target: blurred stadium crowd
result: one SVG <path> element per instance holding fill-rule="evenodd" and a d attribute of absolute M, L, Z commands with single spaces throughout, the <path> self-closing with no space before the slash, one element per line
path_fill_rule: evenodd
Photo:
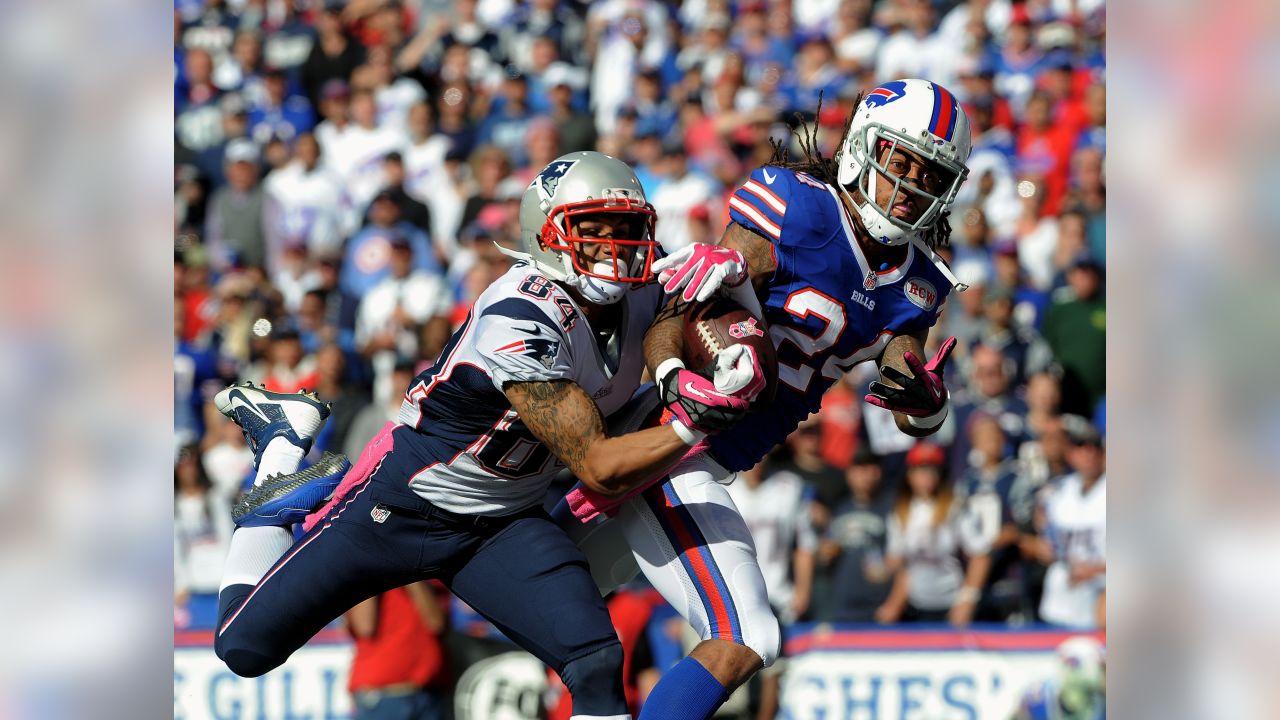
<path fill-rule="evenodd" d="M 435 357 L 474 299 L 511 262 L 492 245 L 515 243 L 519 197 L 536 171 L 562 153 L 594 148 L 632 163 L 658 213 L 658 238 L 669 251 L 691 242 L 715 242 L 727 219 L 726 198 L 798 123 L 817 123 L 824 154 L 833 154 L 857 93 L 891 78 L 923 76 L 958 95 L 975 128 L 971 172 L 952 213 L 951 265 L 970 290 L 953 295 L 931 341 L 954 335 L 961 341 L 949 373 L 952 415 L 931 444 L 916 444 L 860 398 L 874 367 L 859 367 L 829 393 L 822 411 L 731 490 L 752 527 L 778 615 L 787 621 L 1006 623 L 1103 627 L 1105 586 L 1105 15 L 1101 0 L 692 0 L 679 4 L 654 0 L 177 0 L 175 7 L 175 564 L 178 625 L 189 598 L 215 593 L 230 527 L 229 504 L 251 475 L 251 457 L 236 427 L 212 409 L 211 396 L 230 381 L 253 380 L 279 391 L 312 388 L 335 409 L 316 447 L 355 455 L 399 406 L 400 391 Z"/>

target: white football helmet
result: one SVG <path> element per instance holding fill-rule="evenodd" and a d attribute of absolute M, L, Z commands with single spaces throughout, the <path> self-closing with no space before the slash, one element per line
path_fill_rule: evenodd
<path fill-rule="evenodd" d="M 966 165 L 971 149 L 970 123 L 954 95 L 938 84 L 922 79 L 903 79 L 883 83 L 864 95 L 836 157 L 840 190 L 857 211 L 863 224 L 873 239 L 885 245 L 896 246 L 912 241 L 921 246 L 922 234 L 932 228 L 951 205 L 968 172 Z M 939 177 L 932 192 L 900 178 L 883 164 L 899 147 L 914 152 L 933 166 Z M 876 188 L 882 174 L 893 182 L 895 191 L 921 196 L 930 201 L 928 208 L 913 223 L 892 216 L 892 208 L 876 204 Z M 860 202 L 849 192 L 851 186 L 859 189 L 863 198 Z"/>
<path fill-rule="evenodd" d="M 521 235 L 519 252 L 499 247 L 506 254 L 527 261 L 552 280 L 562 282 L 576 289 L 591 303 L 610 304 L 620 299 L 629 287 L 649 282 L 654 278 L 651 267 L 655 250 L 654 234 L 656 214 L 634 172 L 622 161 L 599 152 L 584 151 L 566 154 L 552 162 L 537 175 L 524 193 L 520 208 Z M 587 215 L 598 215 L 605 213 L 624 213 L 634 216 L 633 233 L 640 237 L 609 238 L 581 238 L 573 232 L 577 221 Z M 606 244 L 609 248 L 608 259 L 591 262 L 581 254 L 579 245 Z"/>
<path fill-rule="evenodd" d="M 1057 656 L 1059 671 L 1059 705 L 1065 718 L 1098 717 L 1097 710 L 1100 705 L 1105 705 L 1106 683 L 1106 664 L 1105 647 L 1095 638 L 1081 635 L 1069 638 L 1057 647 Z"/>

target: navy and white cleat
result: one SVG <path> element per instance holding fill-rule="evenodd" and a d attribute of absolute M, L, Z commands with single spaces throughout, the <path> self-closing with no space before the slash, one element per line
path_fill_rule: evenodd
<path fill-rule="evenodd" d="M 318 462 L 304 470 L 290 474 L 270 476 L 258 485 L 232 508 L 232 518 L 236 525 L 242 527 L 273 526 L 285 526 L 300 522 L 330 498 L 350 468 L 350 463 L 344 455 L 325 452 Z"/>
<path fill-rule="evenodd" d="M 219 412 L 236 422 L 243 430 L 246 440 L 254 454 L 254 467 L 259 466 L 263 451 L 273 438 L 282 437 L 302 450 L 304 455 L 309 452 L 313 441 L 330 413 L 330 405 L 309 392 L 285 393 L 272 392 L 248 382 L 227 387 L 216 395 L 214 401 Z"/>

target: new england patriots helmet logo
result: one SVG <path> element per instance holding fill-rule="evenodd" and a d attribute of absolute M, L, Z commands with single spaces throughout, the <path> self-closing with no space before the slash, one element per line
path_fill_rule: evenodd
<path fill-rule="evenodd" d="M 899 99 L 905 95 L 906 85 L 904 81 L 889 81 L 875 88 L 867 93 L 865 99 L 865 104 L 867 108 L 879 107 L 890 103 Z"/>
<path fill-rule="evenodd" d="M 577 162 L 575 159 L 571 161 L 555 162 L 545 168 L 536 178 L 534 182 L 539 186 L 543 198 L 549 199 L 553 196 L 560 181 L 564 176 Z"/>

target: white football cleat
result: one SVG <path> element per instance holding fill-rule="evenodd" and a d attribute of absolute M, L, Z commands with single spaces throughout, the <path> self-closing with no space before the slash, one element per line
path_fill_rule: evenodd
<path fill-rule="evenodd" d="M 300 391 L 296 393 L 277 393 L 245 381 L 225 388 L 216 395 L 214 401 L 219 412 L 236 422 L 242 429 L 247 442 L 254 455 L 254 467 L 258 466 L 263 452 L 272 439 L 282 437 L 302 450 L 303 455 L 310 451 L 313 441 L 330 413 L 330 404 L 321 401 L 314 393 Z"/>

